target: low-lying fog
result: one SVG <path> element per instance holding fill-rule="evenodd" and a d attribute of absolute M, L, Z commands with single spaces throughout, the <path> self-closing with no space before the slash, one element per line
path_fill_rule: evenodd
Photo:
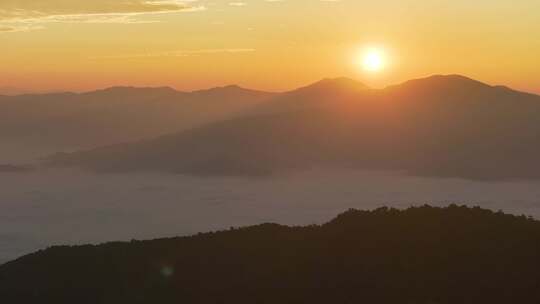
<path fill-rule="evenodd" d="M 540 182 L 480 182 L 452 179 L 419 178 L 386 173 L 316 170 L 279 177 L 260 179 L 222 178 L 199 178 L 170 175 L 100 175 L 71 171 L 56 170 L 12 173 L 0 173 L 0 263 L 51 245 L 66 244 L 94 243 L 117 240 L 146 239 L 182 235 L 267 222 L 274 222 L 291 225 L 301 225 L 324 222 L 349 208 L 371 209 L 385 205 L 399 207 L 428 203 L 434 205 L 446 205 L 453 202 L 480 206 L 495 210 L 540 217 Z"/>

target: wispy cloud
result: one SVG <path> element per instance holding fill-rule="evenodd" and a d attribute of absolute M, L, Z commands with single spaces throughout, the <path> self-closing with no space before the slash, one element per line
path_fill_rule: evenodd
<path fill-rule="evenodd" d="M 46 24 L 55 23 L 118 23 L 123 24 L 160 22 L 158 18 L 140 18 L 144 16 L 162 14 L 170 14 L 188 12 L 202 11 L 207 9 L 206 4 L 210 6 L 217 5 L 217 1 L 199 0 L 0 0 L 0 33 L 28 31 L 45 28 Z M 218 0 L 225 5 L 235 7 L 243 7 L 248 5 L 248 1 L 238 1 Z M 271 3 L 287 3 L 287 0 L 259 0 Z M 317 0 L 321 2 L 338 2 L 341 0 Z"/>
<path fill-rule="evenodd" d="M 11 32 L 29 30 L 41 28 L 47 23 L 130 23 L 153 22 L 139 19 L 136 16 L 199 11 L 206 9 L 203 5 L 199 5 L 197 0 L 125 0 L 121 1 L 115 0 L 73 0 L 69 1 L 61 0 L 38 1 L 34 0 L 2 0 L 0 4 L 0 32 Z"/>
<path fill-rule="evenodd" d="M 249 48 L 220 48 L 216 49 L 209 49 L 187 50 L 181 50 L 161 52 L 154 52 L 131 54 L 116 55 L 106 56 L 94 57 L 91 59 L 119 59 L 142 58 L 165 57 L 184 57 L 205 55 L 218 54 L 231 54 L 248 53 L 255 52 L 257 49 Z"/>
<path fill-rule="evenodd" d="M 13 25 L 11 26 L 0 26 L 0 34 L 3 33 L 23 32 L 40 29 L 44 28 L 43 27 L 38 25 Z"/>

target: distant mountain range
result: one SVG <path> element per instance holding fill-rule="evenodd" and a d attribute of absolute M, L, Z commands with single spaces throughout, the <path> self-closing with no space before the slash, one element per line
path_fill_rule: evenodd
<path fill-rule="evenodd" d="M 0 162 L 2 157 L 2 151 L 12 150 L 23 154 L 27 150 L 68 151 L 148 138 L 186 129 L 225 119 L 229 119 L 251 107 L 273 96 L 275 94 L 245 89 L 235 86 L 228 86 L 213 89 L 190 92 L 181 92 L 168 88 L 145 88 L 117 87 L 85 93 L 63 93 L 9 96 L 0 96 Z"/>
<path fill-rule="evenodd" d="M 519 92 L 500 86 L 492 86 L 458 75 L 438 76 L 410 81 L 380 90 L 374 90 L 350 79 L 327 79 L 293 91 L 275 95 L 228 88 L 242 96 L 249 95 L 242 104 L 242 114 L 235 118 L 218 122 L 156 138 L 66 154 L 58 154 L 48 159 L 50 165 L 76 167 L 108 172 L 152 171 L 202 175 L 270 175 L 293 169 L 302 169 L 319 166 L 342 166 L 363 169 L 400 171 L 416 175 L 491 180 L 540 178 L 540 96 Z M 145 102 L 137 99 L 121 103 L 115 109 L 129 109 Z M 169 121 L 170 116 L 162 114 L 165 106 L 160 103 L 156 108 L 155 120 Z M 212 99 L 223 108 L 221 91 L 217 89 Z M 152 128 L 143 124 L 133 123 L 133 128 Z M 163 89 L 158 94 L 177 94 Z M 194 105 L 193 112 L 201 112 Z M 241 100 L 237 97 L 228 100 Z"/>
<path fill-rule="evenodd" d="M 7 86 L 1 86 L 0 89 L 0 95 L 10 96 L 14 96 L 18 95 L 29 94 L 33 92 L 30 90 L 15 87 Z"/>
<path fill-rule="evenodd" d="M 524 216 L 518 217 L 476 208 L 454 206 L 439 208 L 426 206 L 402 210 L 383 208 L 372 211 L 349 210 L 326 224 L 303 227 L 288 227 L 275 224 L 267 224 L 193 236 L 145 241 L 118 242 L 94 246 L 57 246 L 28 255 L 0 266 L 0 298 L 3 303 L 33 304 L 94 303 L 309 303 L 363 303 L 396 304 L 400 303 L 479 304 L 540 303 L 540 223 Z"/>
<path fill-rule="evenodd" d="M 6 164 L 0 164 L 0 173 L 17 173 L 28 172 L 32 170 L 32 168 L 28 167 L 14 165 Z"/>

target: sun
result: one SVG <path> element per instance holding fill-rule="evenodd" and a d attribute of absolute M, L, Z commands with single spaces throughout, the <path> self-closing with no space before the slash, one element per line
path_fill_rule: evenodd
<path fill-rule="evenodd" d="M 378 48 L 370 48 L 363 52 L 362 57 L 362 67 L 365 71 L 370 72 L 377 72 L 381 71 L 385 68 L 386 64 L 386 57 L 384 51 Z"/>

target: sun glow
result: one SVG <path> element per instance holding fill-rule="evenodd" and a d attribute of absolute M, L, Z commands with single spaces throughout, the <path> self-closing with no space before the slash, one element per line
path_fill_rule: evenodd
<path fill-rule="evenodd" d="M 385 52 L 378 48 L 369 48 L 363 52 L 361 65 L 364 70 L 370 72 L 378 72 L 382 70 L 386 67 L 386 59 Z"/>

